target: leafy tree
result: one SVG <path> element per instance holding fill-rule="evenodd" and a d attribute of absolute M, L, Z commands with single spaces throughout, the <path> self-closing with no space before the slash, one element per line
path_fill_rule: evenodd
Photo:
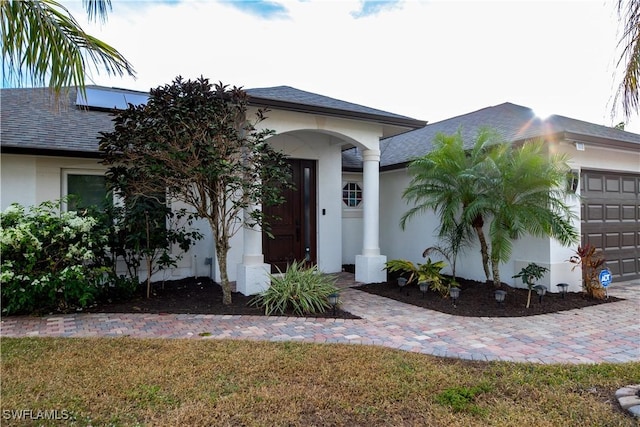
<path fill-rule="evenodd" d="M 577 240 L 578 235 L 572 224 L 574 215 L 564 201 L 568 195 L 565 183 L 568 168 L 565 157 L 545 154 L 542 141 L 528 142 L 515 148 L 501 139 L 494 129 L 484 128 L 479 131 L 472 148 L 466 149 L 460 131 L 453 135 L 436 135 L 433 151 L 409 164 L 409 172 L 414 176 L 402 197 L 416 204 L 401 218 L 401 226 L 405 227 L 406 221 L 422 212 L 435 211 L 440 217 L 439 236 L 446 238 L 452 233 L 460 233 L 465 241 L 475 233 L 479 240 L 484 270 L 488 281 L 492 277 L 495 286 L 500 286 L 499 264 L 510 258 L 514 240 L 526 234 L 537 236 L 552 236 L 567 245 Z M 489 225 L 490 246 L 484 233 L 485 224 Z"/>
<path fill-rule="evenodd" d="M 281 202 L 280 188 L 289 182 L 289 171 L 284 155 L 273 150 L 265 141 L 274 131 L 255 127 L 265 118 L 263 110 L 257 110 L 252 121 L 248 119 L 248 95 L 241 88 L 218 84 L 213 85 L 204 77 L 191 81 L 177 77 L 172 83 L 152 90 L 147 105 L 133 106 L 116 114 L 114 119 L 115 131 L 102 134 L 100 147 L 110 168 L 108 173 L 114 182 L 120 182 L 128 188 L 129 195 L 153 195 L 160 188 L 166 189 L 167 198 L 181 201 L 192 207 L 197 215 L 208 220 L 215 240 L 216 254 L 220 268 L 224 304 L 231 304 L 231 291 L 227 273 L 227 255 L 230 248 L 230 239 L 244 226 L 263 225 L 263 212 L 252 207 L 261 204 L 265 205 Z"/>
<path fill-rule="evenodd" d="M 624 115 L 627 119 L 634 113 L 638 113 L 639 103 L 639 97 L 638 86 L 640 79 L 640 1 L 636 0 L 618 0 L 617 7 L 620 18 L 624 21 L 622 35 L 619 41 L 619 46 L 622 46 L 622 52 L 618 62 L 618 66 L 624 64 L 624 74 L 616 95 L 614 109 L 617 107 L 618 102 L 621 103 Z"/>
<path fill-rule="evenodd" d="M 157 272 L 177 265 L 177 261 L 181 259 L 183 255 L 195 242 L 203 237 L 200 232 L 191 228 L 194 216 L 185 209 L 174 210 L 166 204 L 164 198 L 125 195 L 126 188 L 114 187 L 115 192 L 125 201 L 118 205 L 111 204 L 102 214 L 104 223 L 108 224 L 106 233 L 109 238 L 109 248 L 113 258 L 114 277 L 118 258 L 122 259 L 126 266 L 129 279 L 135 280 L 136 285 L 140 283 L 138 274 L 140 266 L 144 263 L 146 270 L 146 297 L 150 298 L 151 284 L 151 277 Z M 175 249 L 180 249 L 180 253 L 174 254 Z"/>
<path fill-rule="evenodd" d="M 3 75 L 5 80 L 20 85 L 26 82 L 38 86 L 49 85 L 57 96 L 66 88 L 74 86 L 84 91 L 88 62 L 94 66 L 98 73 L 102 67 L 109 75 L 135 75 L 132 65 L 112 46 L 86 33 L 66 8 L 55 0 L 0 0 Z M 111 0 L 82 0 L 90 19 L 106 21 L 108 12 L 111 8 Z"/>

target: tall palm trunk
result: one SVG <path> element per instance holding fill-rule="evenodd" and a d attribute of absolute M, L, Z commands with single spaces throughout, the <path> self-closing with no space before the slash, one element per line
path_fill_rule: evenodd
<path fill-rule="evenodd" d="M 497 289 L 501 287 L 501 282 L 499 270 L 500 260 L 494 257 L 492 257 L 491 262 L 492 271 L 493 275 L 493 283 L 495 288 Z"/>
<path fill-rule="evenodd" d="M 486 281 L 490 281 L 491 277 L 489 267 L 489 254 L 487 241 L 484 232 L 483 228 L 484 222 L 482 217 L 478 215 L 473 221 L 473 227 L 477 235 L 479 240 L 484 272 L 485 272 Z"/>

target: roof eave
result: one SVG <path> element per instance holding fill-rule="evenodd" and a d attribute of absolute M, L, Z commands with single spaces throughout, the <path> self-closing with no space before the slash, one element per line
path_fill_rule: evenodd
<path fill-rule="evenodd" d="M 583 135 L 575 133 L 568 132 L 564 132 L 563 138 L 568 141 L 577 142 L 581 142 L 589 144 L 594 145 L 611 148 L 616 148 L 633 151 L 640 151 L 640 144 L 627 141 L 623 141 L 587 135 Z"/>
<path fill-rule="evenodd" d="M 538 137 L 516 140 L 513 144 L 521 144 L 528 140 L 539 138 L 544 138 L 545 140 L 556 141 L 561 141 L 563 140 L 571 142 L 579 142 L 602 147 L 612 148 L 616 148 L 633 151 L 640 151 L 640 144 L 632 142 L 613 139 L 564 131 L 560 131 L 552 134 L 542 135 Z"/>
<path fill-rule="evenodd" d="M 408 118 L 392 117 L 381 115 L 343 110 L 297 103 L 253 96 L 250 96 L 249 101 L 250 106 L 263 107 L 302 113 L 310 113 L 336 117 L 370 121 L 388 125 L 406 127 L 416 129 L 426 126 L 427 122 L 420 120 Z"/>
<path fill-rule="evenodd" d="M 75 150 L 53 149 L 38 147 L 27 147 L 7 146 L 3 145 L 1 148 L 2 154 L 16 154 L 41 156 L 62 157 L 84 158 L 95 159 L 99 159 L 102 157 L 100 153 L 96 151 L 83 151 Z"/>

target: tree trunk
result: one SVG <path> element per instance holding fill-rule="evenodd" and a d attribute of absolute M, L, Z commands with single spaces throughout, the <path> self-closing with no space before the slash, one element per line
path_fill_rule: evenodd
<path fill-rule="evenodd" d="M 491 278 L 489 268 L 489 258 L 488 247 L 487 243 L 482 226 L 474 226 L 475 230 L 480 242 L 482 259 L 484 271 L 485 273 L 486 279 L 488 282 Z"/>
<path fill-rule="evenodd" d="M 491 262 L 492 270 L 494 287 L 497 289 L 501 287 L 501 282 L 499 270 L 499 260 L 491 258 Z"/>
<path fill-rule="evenodd" d="M 228 247 L 224 246 L 220 246 L 216 245 L 216 253 L 220 270 L 221 278 L 221 285 L 223 293 L 223 305 L 230 305 L 232 302 L 231 288 L 227 272 L 227 261 Z"/>

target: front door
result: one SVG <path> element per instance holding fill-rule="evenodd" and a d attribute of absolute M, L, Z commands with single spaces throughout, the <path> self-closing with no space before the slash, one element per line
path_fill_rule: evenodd
<path fill-rule="evenodd" d="M 301 262 L 305 261 L 312 264 L 316 263 L 316 162 L 309 160 L 290 159 L 289 163 L 291 167 L 293 188 L 285 191 L 283 195 L 285 200 L 281 205 L 266 207 L 264 209 L 269 225 L 268 229 L 274 237 L 269 237 L 267 232 L 263 233 L 263 243 L 265 262 L 272 265 L 272 274 L 279 270 L 285 272 L 288 265 L 295 261 Z"/>

